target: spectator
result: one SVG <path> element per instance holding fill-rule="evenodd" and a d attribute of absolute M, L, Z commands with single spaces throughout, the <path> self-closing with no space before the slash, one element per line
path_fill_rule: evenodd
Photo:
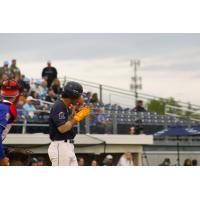
<path fill-rule="evenodd" d="M 143 101 L 139 100 L 138 100 L 136 104 L 136 107 L 131 111 L 138 112 L 146 112 L 145 108 L 143 106 Z"/>
<path fill-rule="evenodd" d="M 89 104 L 91 99 L 92 93 L 91 92 L 87 92 L 84 96 L 84 100 L 86 104 Z"/>
<path fill-rule="evenodd" d="M 9 151 L 8 154 L 8 155 L 10 166 L 28 166 L 30 161 L 30 153 L 26 152 L 25 150 L 21 149 L 15 150 L 17 149 L 13 149 Z"/>
<path fill-rule="evenodd" d="M 186 159 L 184 162 L 184 166 L 192 166 L 192 161 L 190 159 Z"/>
<path fill-rule="evenodd" d="M 41 159 L 34 157 L 31 159 L 30 165 L 33 166 L 44 166 L 44 162 L 43 159 L 39 158 Z"/>
<path fill-rule="evenodd" d="M 33 166 L 38 166 L 38 164 L 39 160 L 35 157 L 34 156 L 31 160 L 30 165 Z"/>
<path fill-rule="evenodd" d="M 30 89 L 30 79 L 27 78 L 23 75 L 21 75 L 19 81 L 18 79 L 18 83 L 20 87 L 21 92 L 27 91 L 28 93 Z"/>
<path fill-rule="evenodd" d="M 58 80 L 60 79 L 54 79 L 54 80 L 51 87 L 52 88 L 54 92 L 57 96 L 61 94 L 62 90 L 60 81 Z"/>
<path fill-rule="evenodd" d="M 91 122 L 91 130 L 94 132 L 101 134 L 107 133 L 111 133 L 112 131 L 112 126 L 110 121 L 106 119 L 105 112 L 104 108 L 100 108 L 97 110 L 97 114 L 93 116 L 93 118 Z"/>
<path fill-rule="evenodd" d="M 40 95 L 41 99 L 45 100 L 46 97 L 48 92 L 47 81 L 45 80 L 43 80 L 41 84 L 41 89 L 40 87 L 41 91 L 40 89 Z"/>
<path fill-rule="evenodd" d="M 0 68 L 0 82 L 4 82 L 2 81 L 9 79 L 10 73 L 9 67 L 7 66 L 9 66 L 9 62 L 8 61 L 4 61 L 3 67 Z"/>
<path fill-rule="evenodd" d="M 34 97 L 31 96 L 27 97 L 27 98 L 26 102 L 23 107 L 23 108 L 25 112 L 25 116 L 28 117 L 33 118 L 34 116 L 34 114 L 36 110 L 35 106 L 33 104 L 33 98 Z"/>
<path fill-rule="evenodd" d="M 104 158 L 103 165 L 106 166 L 113 166 L 113 156 L 109 154 Z"/>
<path fill-rule="evenodd" d="M 169 158 L 165 158 L 164 161 L 159 165 L 162 166 L 170 166 L 171 164 L 171 162 Z"/>
<path fill-rule="evenodd" d="M 96 160 L 92 160 L 91 165 L 92 166 L 98 166 L 98 164 Z"/>
<path fill-rule="evenodd" d="M 91 100 L 90 98 L 90 103 L 95 104 L 99 103 L 99 101 L 97 93 L 94 93 L 92 96 Z"/>
<path fill-rule="evenodd" d="M 130 127 L 128 132 L 129 132 L 130 135 L 134 135 L 136 132 L 135 127 L 131 126 L 133 127 Z"/>
<path fill-rule="evenodd" d="M 57 72 L 56 68 L 52 66 L 50 61 L 47 62 L 47 67 L 44 68 L 42 72 L 42 78 L 46 80 L 47 82 L 47 87 L 50 88 L 52 83 L 54 80 L 55 79 L 57 79 Z"/>
<path fill-rule="evenodd" d="M 17 81 L 19 81 L 21 74 L 20 70 L 16 65 L 16 59 L 13 59 L 10 67 L 11 78 Z"/>
<path fill-rule="evenodd" d="M 31 88 L 31 91 L 34 91 L 38 93 L 39 95 L 41 91 L 41 81 L 39 80 L 34 80 L 34 84 Z"/>
<path fill-rule="evenodd" d="M 192 162 L 192 166 L 198 166 L 198 161 L 195 159 L 193 159 Z"/>
<path fill-rule="evenodd" d="M 35 91 L 31 91 L 30 96 L 34 97 L 32 98 L 35 99 L 39 99 L 39 93 L 38 93 Z"/>
<path fill-rule="evenodd" d="M 52 88 L 51 87 L 48 91 L 48 93 L 45 99 L 45 101 L 53 103 L 55 102 L 57 98 L 55 93 L 54 92 Z"/>
<path fill-rule="evenodd" d="M 83 157 L 79 157 L 78 160 L 78 166 L 84 166 L 85 165 L 85 161 Z"/>
<path fill-rule="evenodd" d="M 44 160 L 45 159 L 39 158 L 38 161 L 37 166 L 44 166 L 45 165 Z"/>
<path fill-rule="evenodd" d="M 132 154 L 129 152 L 124 153 L 122 156 L 121 156 L 119 161 L 117 165 L 120 166 L 134 166 Z"/>

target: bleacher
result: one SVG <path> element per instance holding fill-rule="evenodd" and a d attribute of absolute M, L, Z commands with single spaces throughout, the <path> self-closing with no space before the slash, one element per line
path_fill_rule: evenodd
<path fill-rule="evenodd" d="M 193 120 L 189 118 L 182 119 L 175 115 L 159 115 L 155 112 L 134 112 L 133 109 L 134 105 L 131 106 L 134 98 L 134 94 L 129 91 L 114 87 L 90 82 L 71 78 L 60 78 L 63 86 L 67 81 L 73 80 L 80 82 L 83 86 L 85 91 L 90 91 L 95 92 L 99 94 L 99 103 L 93 105 L 91 116 L 84 121 L 77 125 L 77 129 L 78 133 L 94 133 L 101 134 L 105 133 L 114 134 L 128 134 L 129 128 L 134 126 L 137 130 L 137 134 L 143 133 L 146 134 L 152 134 L 165 128 L 169 126 L 178 126 L 191 127 L 195 126 L 200 127 L 200 121 Z M 40 104 L 44 103 L 43 100 L 36 100 L 35 103 L 37 110 L 31 118 L 22 108 L 18 109 L 18 118 L 15 123 L 10 133 L 48 133 L 49 125 L 48 127 L 49 110 L 41 110 Z M 110 124 L 109 130 L 94 130 L 92 123 L 92 118 L 98 114 L 98 109 L 102 107 L 106 110 L 102 114 L 105 118 Z M 150 95 L 139 93 L 137 97 L 143 100 L 156 99 L 160 98 Z M 180 104 L 185 106 L 187 104 L 180 101 Z M 110 99 L 114 96 L 120 99 Z M 200 109 L 196 104 L 194 109 Z"/>

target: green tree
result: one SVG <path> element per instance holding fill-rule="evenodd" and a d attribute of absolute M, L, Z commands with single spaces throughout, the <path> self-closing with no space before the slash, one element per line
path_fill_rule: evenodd
<path fill-rule="evenodd" d="M 165 109 L 165 104 L 166 104 L 164 100 L 162 99 L 157 100 L 151 99 L 153 100 L 149 100 L 147 103 L 147 110 L 150 112 L 155 112 L 161 115 L 164 115 Z"/>

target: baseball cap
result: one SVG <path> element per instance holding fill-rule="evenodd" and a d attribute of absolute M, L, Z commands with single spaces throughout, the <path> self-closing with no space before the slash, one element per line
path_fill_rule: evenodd
<path fill-rule="evenodd" d="M 4 61 L 4 65 L 9 65 L 9 62 L 8 61 Z"/>
<path fill-rule="evenodd" d="M 35 84 L 40 85 L 41 84 L 41 80 L 38 80 L 38 79 L 34 81 Z"/>
<path fill-rule="evenodd" d="M 33 101 L 34 100 L 32 96 L 28 96 L 27 99 L 27 101 Z"/>
<path fill-rule="evenodd" d="M 109 160 L 113 159 L 113 156 L 109 154 L 109 155 L 106 156 L 106 159 Z"/>

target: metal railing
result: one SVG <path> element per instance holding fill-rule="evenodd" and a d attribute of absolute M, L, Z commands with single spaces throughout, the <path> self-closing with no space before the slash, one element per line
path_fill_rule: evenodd
<path fill-rule="evenodd" d="M 88 81 L 72 77 L 64 76 L 66 77 L 59 77 L 59 81 L 60 80 L 62 85 L 64 86 L 66 82 L 71 81 L 75 81 L 79 82 L 84 86 L 84 90 L 98 93 L 100 102 L 113 104 L 114 103 L 121 105 L 124 107 L 129 107 L 133 108 L 135 103 L 135 95 L 132 91 L 125 89 L 115 87 L 99 83 L 91 82 L 93 81 Z M 140 99 L 144 101 L 153 100 L 161 100 L 165 102 L 169 101 L 167 100 L 169 99 L 165 98 L 149 94 L 139 92 L 138 95 L 138 99 Z M 176 101 L 175 101 L 180 107 L 187 108 L 188 106 L 188 102 Z M 193 110 L 200 111 L 200 105 L 193 104 L 189 104 Z M 34 79 L 32 79 L 33 83 Z"/>
<path fill-rule="evenodd" d="M 200 110 L 198 109 L 199 110 L 193 109 L 189 109 L 183 106 L 184 107 L 178 106 L 166 105 L 165 108 L 165 114 L 170 116 L 174 116 L 178 118 L 187 118 L 192 121 L 195 121 L 200 122 Z"/>

